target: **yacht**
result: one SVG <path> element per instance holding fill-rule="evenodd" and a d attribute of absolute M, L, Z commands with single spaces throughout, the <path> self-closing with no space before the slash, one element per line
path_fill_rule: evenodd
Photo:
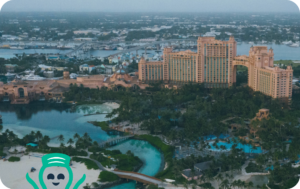
<path fill-rule="evenodd" d="M 123 47 L 118 47 L 117 50 L 124 50 Z"/>
<path fill-rule="evenodd" d="M 45 78 L 43 77 L 37 76 L 39 75 L 30 74 L 28 75 L 26 75 L 22 77 L 22 80 L 45 80 Z"/>
<path fill-rule="evenodd" d="M 106 50 L 112 50 L 112 48 L 108 46 L 107 46 L 103 49 Z"/>
<path fill-rule="evenodd" d="M 24 49 L 24 47 L 18 46 L 19 47 L 13 46 L 15 47 L 10 47 L 10 49 L 16 50 L 20 50 Z"/>
<path fill-rule="evenodd" d="M 29 69 L 27 69 L 24 71 L 27 75 L 28 74 L 34 73 L 35 72 Z"/>
<path fill-rule="evenodd" d="M 7 77 L 15 77 L 16 74 L 14 73 L 6 72 L 8 73 L 4 75 Z"/>
<path fill-rule="evenodd" d="M 290 41 L 285 41 L 283 42 L 282 43 L 282 44 L 286 45 L 290 45 L 294 42 Z"/>
<path fill-rule="evenodd" d="M 292 47 L 299 47 L 300 45 L 299 43 L 294 43 L 288 46 Z"/>

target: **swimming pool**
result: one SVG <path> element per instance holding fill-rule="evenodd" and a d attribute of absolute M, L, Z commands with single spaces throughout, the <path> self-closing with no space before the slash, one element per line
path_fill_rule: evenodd
<path fill-rule="evenodd" d="M 218 142 L 217 145 L 219 148 L 218 150 L 215 146 L 213 146 L 214 141 L 210 141 L 212 142 L 209 142 L 210 150 L 215 151 L 230 151 L 232 146 L 235 144 L 231 141 L 230 143 L 224 142 Z M 248 144 L 244 145 L 240 143 L 237 143 L 237 147 L 238 149 L 242 149 L 245 153 L 255 153 L 260 154 L 258 153 L 263 153 L 263 149 L 262 151 L 261 147 L 257 147 L 254 149 L 251 147 L 253 146 Z M 225 149 L 221 149 L 221 146 L 225 146 Z"/>

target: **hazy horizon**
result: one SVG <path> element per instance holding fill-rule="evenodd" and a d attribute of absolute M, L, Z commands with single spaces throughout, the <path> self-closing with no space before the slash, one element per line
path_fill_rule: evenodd
<path fill-rule="evenodd" d="M 258 12 L 289 13 L 296 13 L 300 11 L 296 4 L 288 0 L 215 0 L 151 0 L 80 0 L 11 0 L 4 5 L 2 9 L 3 12 L 120 12 L 124 13 L 129 12 L 147 12 L 151 13 L 160 12 L 180 12 L 185 13 L 189 12 L 193 13 L 202 12 Z"/>

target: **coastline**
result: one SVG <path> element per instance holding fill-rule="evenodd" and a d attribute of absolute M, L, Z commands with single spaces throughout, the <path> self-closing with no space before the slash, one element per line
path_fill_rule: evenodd
<path fill-rule="evenodd" d="M 8 187 L 14 189 L 33 188 L 26 180 L 25 175 L 28 173 L 31 178 L 39 185 L 38 178 L 39 171 L 42 165 L 41 157 L 45 154 L 37 153 L 30 153 L 30 156 L 26 155 L 21 157 L 21 161 L 17 162 L 0 161 L 0 174 L 2 182 Z M 76 181 L 81 178 L 83 174 L 86 174 L 86 179 L 83 184 L 78 188 L 82 189 L 86 184 L 86 183 L 93 184 L 91 183 L 96 182 L 101 171 L 100 169 L 94 170 L 95 169 L 88 170 L 84 163 L 78 163 L 72 160 L 72 164 L 71 168 L 74 175 L 74 180 L 71 186 L 74 187 Z M 51 167 L 51 170 L 56 171 L 64 171 L 65 168 L 59 167 Z M 30 170 L 33 166 L 37 171 L 31 173 Z"/>

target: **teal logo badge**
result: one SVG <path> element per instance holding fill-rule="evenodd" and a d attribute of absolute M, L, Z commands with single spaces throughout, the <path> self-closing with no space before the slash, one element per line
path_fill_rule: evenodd
<path fill-rule="evenodd" d="M 42 166 L 39 172 L 39 181 L 42 188 L 43 189 L 47 189 L 43 176 L 45 171 L 47 168 L 56 167 L 61 167 L 66 168 L 66 174 L 68 174 L 69 175 L 65 175 L 61 173 L 55 176 L 53 173 L 49 173 L 46 178 L 49 180 L 55 181 L 55 182 L 51 182 L 54 186 L 58 186 L 60 183 L 59 181 L 61 181 L 68 177 L 69 177 L 65 189 L 70 189 L 71 185 L 73 181 L 73 173 L 70 167 L 70 162 L 71 158 L 68 156 L 64 154 L 58 153 L 51 153 L 53 154 L 48 154 L 43 156 L 42 159 Z M 28 173 L 27 172 L 26 179 L 31 185 L 32 185 L 34 189 L 39 189 L 38 185 L 31 179 Z M 86 178 L 86 175 L 84 174 L 81 179 L 77 182 L 73 188 L 74 189 L 78 189 L 79 186 L 83 183 Z M 58 181 L 56 182 L 56 181 L 56 177 Z"/>

